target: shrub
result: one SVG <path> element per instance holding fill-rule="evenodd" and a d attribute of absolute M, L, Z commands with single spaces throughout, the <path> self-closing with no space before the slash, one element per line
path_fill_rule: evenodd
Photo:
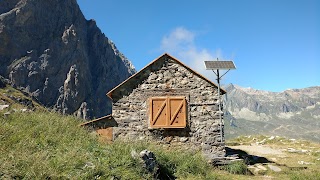
<path fill-rule="evenodd" d="M 221 168 L 232 174 L 236 174 L 249 175 L 250 173 L 250 171 L 248 169 L 246 164 L 242 161 L 238 161 L 234 162 L 230 164 L 224 166 Z"/>
<path fill-rule="evenodd" d="M 300 171 L 296 172 L 298 171 L 294 171 L 289 173 L 289 178 L 292 180 L 320 180 L 320 172 L 314 172 L 316 171 L 308 172 Z"/>

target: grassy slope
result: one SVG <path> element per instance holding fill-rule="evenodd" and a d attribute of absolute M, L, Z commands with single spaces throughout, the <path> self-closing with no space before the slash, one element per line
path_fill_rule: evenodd
<path fill-rule="evenodd" d="M 120 167 L 116 169 L 123 171 L 123 177 L 127 176 L 128 174 L 132 177 L 136 176 L 143 169 L 136 169 L 134 165 L 135 161 L 127 161 L 127 155 L 118 156 L 117 163 L 112 165 L 107 162 L 115 160 L 113 154 L 117 153 L 117 146 L 112 146 L 112 149 L 102 148 L 96 141 L 94 137 L 88 135 L 86 131 L 77 127 L 78 121 L 72 117 L 63 117 L 54 113 L 32 112 L 34 113 L 15 113 L 7 118 L 1 120 L 1 126 L 0 131 L 1 137 L 0 146 L 2 154 L 0 158 L 1 164 L 1 173 L 13 177 L 21 177 L 28 178 L 37 177 L 41 179 L 49 177 L 53 178 L 64 177 L 74 177 L 92 178 L 98 176 L 118 174 L 112 169 L 117 166 Z M 133 168 L 124 168 L 129 165 Z M 122 150 L 126 151 L 125 146 Z"/>
<path fill-rule="evenodd" d="M 6 104 L 10 104 L 10 108 L 0 111 L 0 179 L 85 179 L 109 179 L 113 177 L 121 179 L 152 179 L 151 175 L 146 172 L 141 166 L 140 161 L 131 157 L 132 150 L 139 152 L 144 149 L 148 149 L 154 152 L 160 165 L 165 173 L 176 177 L 179 179 L 258 179 L 272 177 L 284 179 L 303 179 L 310 177 L 309 179 L 314 179 L 320 176 L 320 172 L 316 167 L 320 167 L 320 162 L 315 158 L 320 158 L 320 154 L 314 150 L 309 154 L 289 154 L 287 159 L 278 162 L 290 165 L 298 160 L 297 158 L 313 163 L 309 169 L 300 171 L 291 171 L 287 169 L 283 172 L 276 174 L 269 171 L 264 175 L 255 176 L 230 174 L 230 173 L 244 172 L 244 168 L 243 164 L 238 164 L 225 167 L 229 172 L 210 167 L 198 152 L 187 152 L 182 150 L 163 147 L 159 145 L 149 144 L 138 142 L 133 143 L 115 142 L 112 144 L 103 144 L 98 141 L 96 135 L 78 126 L 80 120 L 70 116 L 63 116 L 59 114 L 47 111 L 35 102 L 34 102 L 35 111 L 27 112 L 22 112 L 18 110 L 26 107 L 14 101 L 7 96 L 10 95 L 24 99 L 29 99 L 20 92 L 10 87 L 5 89 L 0 89 L 0 102 Z M 278 148 L 282 148 L 293 147 L 298 148 L 303 143 L 293 144 L 272 142 L 266 142 Z M 246 138 L 239 138 L 232 141 L 235 143 L 250 143 L 250 139 Z M 312 144 L 304 142 L 304 146 L 320 148 L 320 144 Z M 8 116 L 2 116 L 7 111 L 12 113 Z M 261 137 L 256 137 L 255 140 L 260 141 Z M 282 142 L 288 142 L 286 139 Z"/>
<path fill-rule="evenodd" d="M 54 112 L 50 112 L 19 91 L 9 86 L 0 90 L 0 104 L 6 104 L 11 106 L 1 111 L 0 112 L 0 179 L 64 179 L 68 178 L 75 179 L 94 179 L 98 178 L 105 179 L 115 178 L 126 179 L 150 179 L 151 175 L 142 167 L 140 161 L 131 157 L 132 150 L 139 152 L 144 149 L 148 149 L 155 152 L 158 161 L 164 172 L 172 176 L 182 179 L 217 179 L 216 170 L 208 165 L 199 152 L 188 152 L 177 149 L 167 149 L 161 146 L 139 142 L 131 143 L 119 142 L 115 142 L 111 144 L 105 144 L 98 142 L 96 135 L 78 126 L 81 120 L 71 116 L 64 116 Z M 18 102 L 17 102 L 17 98 L 21 100 L 31 100 L 33 105 L 28 107 Z M 3 115 L 7 112 L 11 113 L 8 115 Z"/>
<path fill-rule="evenodd" d="M 112 144 L 103 144 L 98 141 L 95 135 L 78 126 L 79 120 L 69 116 L 63 116 L 55 113 L 44 111 L 38 112 L 16 112 L 6 118 L 0 117 L 0 149 L 1 153 L 0 158 L 0 178 L 10 178 L 43 179 L 48 178 L 59 179 L 63 178 L 80 179 L 94 179 L 99 177 L 102 179 L 108 179 L 115 177 L 122 179 L 151 179 L 151 175 L 146 172 L 141 166 L 139 161 L 131 157 L 131 150 L 138 152 L 146 148 L 154 152 L 161 167 L 169 174 L 181 179 L 260 179 L 263 177 L 277 177 L 283 179 L 312 179 L 317 178 L 320 174 L 318 169 L 320 162 L 316 160 L 320 155 L 316 150 L 320 146 L 303 141 L 303 148 L 313 148 L 314 150 L 308 154 L 287 154 L 287 158 L 277 160 L 278 163 L 290 166 L 297 166 L 297 161 L 302 160 L 314 163 L 305 170 L 293 171 L 287 168 L 282 168 L 284 172 L 276 173 L 269 171 L 262 175 L 255 176 L 231 174 L 223 170 L 219 170 L 209 166 L 199 153 L 184 152 L 176 149 L 168 149 L 158 145 L 146 144 L 141 142 L 131 143 L 116 142 Z M 301 148 L 301 143 L 290 143 L 290 141 L 284 139 L 280 142 L 274 141 L 265 142 L 272 147 L 283 148 L 283 143 L 286 147 Z M 256 137 L 254 138 L 240 138 L 233 140 L 233 143 L 249 143 L 254 139 L 259 142 L 263 137 Z M 228 167 L 229 172 L 243 172 L 243 167 Z"/>
<path fill-rule="evenodd" d="M 169 150 L 153 145 L 141 143 L 129 144 L 128 143 L 116 142 L 112 144 L 103 144 L 98 142 L 95 135 L 78 126 L 79 120 L 70 116 L 66 117 L 55 113 L 45 112 L 16 112 L 5 118 L 1 116 L 0 121 L 0 149 L 1 153 L 0 158 L 0 178 L 25 178 L 29 179 L 38 178 L 38 179 L 51 178 L 93 179 L 99 177 L 103 179 L 114 177 L 125 179 L 149 179 L 150 175 L 139 165 L 139 161 L 131 157 L 131 152 L 133 149 L 139 152 L 144 149 L 147 148 L 155 152 L 159 162 L 164 169 L 168 171 L 167 173 L 181 178 L 212 179 L 216 178 L 213 168 L 209 167 L 199 154 L 184 152 L 177 150 Z"/>

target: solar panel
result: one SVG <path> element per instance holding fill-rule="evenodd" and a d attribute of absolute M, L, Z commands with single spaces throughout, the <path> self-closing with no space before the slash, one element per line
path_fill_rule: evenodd
<path fill-rule="evenodd" d="M 236 69 L 235 65 L 234 65 L 233 61 L 205 61 L 204 60 L 205 64 L 207 70 L 222 69 Z"/>

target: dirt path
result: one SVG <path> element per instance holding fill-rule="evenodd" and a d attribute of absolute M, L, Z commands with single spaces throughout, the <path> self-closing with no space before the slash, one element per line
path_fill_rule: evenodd
<path fill-rule="evenodd" d="M 264 145 L 259 145 L 253 144 L 251 145 L 244 145 L 234 146 L 230 146 L 230 148 L 235 149 L 239 149 L 244 151 L 248 153 L 248 154 L 261 155 L 259 156 L 270 155 L 281 155 L 285 154 L 280 150 L 278 149 L 274 149 L 268 146 Z"/>

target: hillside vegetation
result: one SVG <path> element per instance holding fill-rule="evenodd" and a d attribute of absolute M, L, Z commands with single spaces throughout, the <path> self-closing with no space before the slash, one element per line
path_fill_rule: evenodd
<path fill-rule="evenodd" d="M 116 177 L 122 179 L 147 179 L 151 177 L 143 168 L 138 161 L 131 157 L 131 152 L 134 148 L 138 153 L 149 145 L 140 143 L 134 144 L 127 144 L 120 142 L 116 142 L 112 144 L 100 144 L 94 134 L 90 134 L 84 129 L 78 126 L 79 120 L 69 116 L 64 116 L 50 112 L 16 112 L 5 118 L 1 117 L 0 138 L 0 151 L 2 152 L 0 158 L 0 178 L 8 178 L 19 179 L 24 178 L 28 179 L 37 178 L 41 179 L 50 178 L 94 179 L 99 177 L 106 178 Z M 165 150 L 157 152 L 158 160 L 176 176 L 187 177 L 191 174 L 196 176 L 205 177 L 209 176 L 205 169 L 209 168 L 199 154 L 191 154 L 185 153 L 173 158 L 169 156 L 176 156 L 174 152 L 170 155 L 164 154 Z M 180 162 L 183 158 L 188 165 L 186 167 Z M 192 168 L 188 166 L 192 163 Z"/>
<path fill-rule="evenodd" d="M 34 112 L 17 112 L 12 114 L 5 118 L 1 115 L 0 122 L 0 149 L 1 153 L 0 160 L 0 179 L 108 179 L 112 178 L 125 179 L 152 179 L 152 176 L 144 168 L 139 160 L 135 159 L 130 155 L 132 151 L 140 152 L 144 149 L 148 149 L 154 152 L 159 163 L 163 173 L 170 177 L 175 177 L 180 179 L 259 179 L 262 177 L 280 177 L 286 179 L 317 179 L 320 175 L 319 167 L 320 161 L 316 158 L 320 158 L 320 154 L 315 149 L 314 145 L 310 143 L 304 142 L 306 148 L 313 148 L 313 152 L 309 150 L 307 154 L 299 153 L 288 153 L 286 158 L 269 155 L 268 158 L 278 158 L 279 163 L 287 164 L 279 167 L 284 171 L 277 173 L 268 170 L 253 176 L 248 173 L 244 164 L 240 163 L 219 168 L 211 167 L 202 157 L 199 153 L 190 152 L 172 148 L 168 149 L 158 145 L 139 142 L 133 143 L 115 142 L 111 144 L 105 144 L 101 143 L 97 140 L 96 135 L 78 126 L 80 120 L 70 116 L 63 116 L 52 112 L 42 111 Z M 231 143 L 251 143 L 252 138 L 243 138 L 234 139 Z M 267 141 L 268 145 L 279 148 L 282 144 L 275 141 Z M 297 165 L 298 160 L 308 162 L 312 165 Z M 291 143 L 290 147 L 298 148 L 302 144 L 296 143 Z M 308 166 L 308 169 L 300 168 L 288 168 L 291 167 L 304 167 Z M 292 141 L 286 140 L 282 140 L 286 143 L 290 143 Z M 246 175 L 236 175 L 238 174 L 248 174 Z"/>
<path fill-rule="evenodd" d="M 193 152 L 155 144 L 142 142 L 135 142 L 129 143 L 117 141 L 111 144 L 106 144 L 99 142 L 96 134 L 78 126 L 81 120 L 71 116 L 65 116 L 45 109 L 31 99 L 11 87 L 5 89 L 1 89 L 0 104 L 9 104 L 10 106 L 0 111 L 0 179 L 115 179 L 153 179 L 152 175 L 144 168 L 142 162 L 131 155 L 133 151 L 138 152 L 147 149 L 154 152 L 161 169 L 162 178 L 181 179 L 266 179 L 274 178 L 289 179 L 319 179 L 320 175 L 320 152 L 320 145 L 304 141 L 294 141 L 278 137 L 271 140 L 267 137 L 262 136 L 252 137 L 241 137 L 231 140 L 229 145 L 248 145 L 264 141 L 265 146 L 277 149 L 284 149 L 284 156 L 280 157 L 271 154 L 265 156 L 276 163 L 283 171 L 275 173 L 269 169 L 250 175 L 246 165 L 242 162 L 222 167 L 212 167 L 203 158 L 199 152 Z M 297 149 L 297 152 L 288 152 L 289 147 Z M 306 153 L 300 153 L 301 149 L 307 150 Z M 305 164 L 298 165 L 302 160 Z M 232 148 L 237 146 L 229 146 Z"/>

